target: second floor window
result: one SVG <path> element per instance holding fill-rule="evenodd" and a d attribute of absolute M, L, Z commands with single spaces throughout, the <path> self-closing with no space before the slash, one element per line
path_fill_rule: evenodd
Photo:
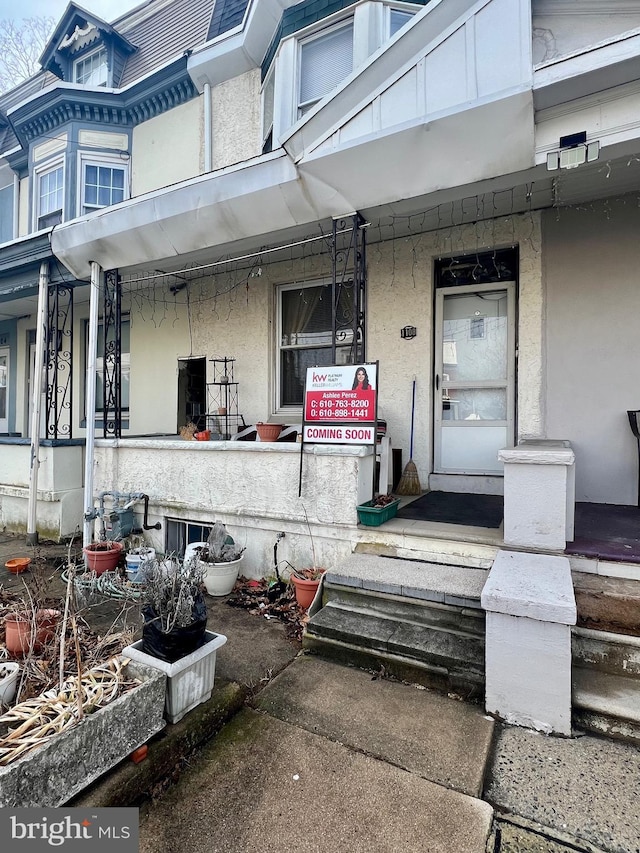
<path fill-rule="evenodd" d="M 64 187 L 64 168 L 62 164 L 41 173 L 38 176 L 37 201 L 37 229 L 43 229 L 58 224 L 62 222 Z"/>
<path fill-rule="evenodd" d="M 353 69 L 353 20 L 336 26 L 302 42 L 300 46 L 298 117 L 302 116 L 316 103 L 339 84 Z"/>
<path fill-rule="evenodd" d="M 10 241 L 13 237 L 13 215 L 14 193 L 13 186 L 8 186 L 0 189 L 0 243 Z"/>
<path fill-rule="evenodd" d="M 82 85 L 99 86 L 106 86 L 108 73 L 107 64 L 107 54 L 105 49 L 101 48 L 78 60 L 74 64 L 74 82 Z"/>
<path fill-rule="evenodd" d="M 112 205 L 124 200 L 125 196 L 125 188 L 126 168 L 121 166 L 114 166 L 95 163 L 83 162 L 82 196 L 82 214 L 88 213 L 93 210 Z"/>

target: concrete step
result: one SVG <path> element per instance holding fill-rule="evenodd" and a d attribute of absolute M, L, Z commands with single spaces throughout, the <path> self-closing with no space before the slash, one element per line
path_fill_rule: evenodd
<path fill-rule="evenodd" d="M 369 554 L 352 553 L 336 570 L 328 572 L 325 580 L 326 584 L 370 592 L 384 593 L 416 601 L 430 601 L 462 607 L 479 608 L 481 592 L 488 575 L 488 569 L 439 563 L 421 560 L 395 558 Z"/>
<path fill-rule="evenodd" d="M 572 670 L 572 692 L 573 726 L 611 737 L 627 739 L 640 743 L 640 677 L 636 675 L 622 676 L 590 667 L 574 666 Z"/>
<path fill-rule="evenodd" d="M 484 683 L 484 636 L 482 632 L 458 630 L 438 624 L 428 624 L 427 617 L 417 621 L 409 621 L 387 613 L 383 609 L 359 608 L 350 603 L 345 604 L 334 600 L 328 603 L 312 617 L 307 625 L 303 642 L 305 648 L 321 656 L 370 669 L 382 669 L 401 679 L 460 693 L 466 697 L 480 696 Z M 449 617 L 450 626 L 456 623 L 453 612 Z M 378 607 L 384 604 L 383 599 L 378 599 Z M 443 610 L 449 606 L 439 605 Z"/>
<path fill-rule="evenodd" d="M 572 630 L 572 656 L 574 665 L 626 677 L 633 676 L 640 677 L 640 638 L 627 635 L 577 627 Z"/>
<path fill-rule="evenodd" d="M 574 571 L 572 575 L 573 579 L 579 626 L 619 634 L 640 637 L 640 579 L 618 578 L 583 572 Z"/>

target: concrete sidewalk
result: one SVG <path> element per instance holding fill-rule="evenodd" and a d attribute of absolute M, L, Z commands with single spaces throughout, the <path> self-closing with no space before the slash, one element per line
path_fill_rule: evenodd
<path fill-rule="evenodd" d="M 569 739 L 550 738 L 522 729 L 496 724 L 477 707 L 456 699 L 304 655 L 296 658 L 238 715 L 200 751 L 190 767 L 164 797 L 142 808 L 141 853 L 172 853 L 190 848 L 195 853 L 301 850 L 324 853 L 369 851 L 451 853 L 566 853 L 573 851 L 640 852 L 640 751 L 634 746 L 586 736 Z"/>

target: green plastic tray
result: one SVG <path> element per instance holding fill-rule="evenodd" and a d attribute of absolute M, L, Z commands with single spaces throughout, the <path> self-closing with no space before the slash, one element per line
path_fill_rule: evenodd
<path fill-rule="evenodd" d="M 392 518 L 396 516 L 400 500 L 398 499 L 383 507 L 373 507 L 374 501 L 369 501 L 362 505 L 357 506 L 358 518 L 360 523 L 367 526 L 379 526 Z"/>

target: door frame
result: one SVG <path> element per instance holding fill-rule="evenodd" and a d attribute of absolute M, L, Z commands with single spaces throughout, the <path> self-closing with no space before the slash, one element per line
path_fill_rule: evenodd
<path fill-rule="evenodd" d="M 463 468 L 444 467 L 441 463 L 443 418 L 443 394 L 449 387 L 490 388 L 506 387 L 507 396 L 506 406 L 507 414 L 506 421 L 489 421 L 486 425 L 504 425 L 506 429 L 506 446 L 513 446 L 515 438 L 516 416 L 516 382 L 517 372 L 516 313 L 517 286 L 515 280 L 510 280 L 439 287 L 435 289 L 434 320 L 434 368 L 432 425 L 433 433 L 433 471 L 435 475 L 454 476 L 467 476 L 502 477 L 502 472 L 494 470 L 488 471 L 470 470 Z M 505 380 L 457 381 L 443 381 L 443 310 L 445 295 L 452 293 L 458 294 L 501 291 L 507 291 L 507 376 Z M 478 427 L 478 421 L 457 421 L 456 426 Z"/>

